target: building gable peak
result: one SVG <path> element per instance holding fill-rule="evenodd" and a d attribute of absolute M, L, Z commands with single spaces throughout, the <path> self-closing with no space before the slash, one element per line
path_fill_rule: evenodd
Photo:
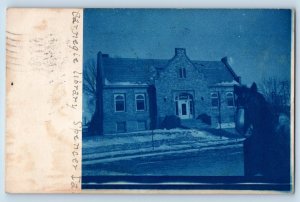
<path fill-rule="evenodd" d="M 182 56 L 182 55 L 186 56 L 186 49 L 184 48 L 175 48 L 175 56 Z"/>

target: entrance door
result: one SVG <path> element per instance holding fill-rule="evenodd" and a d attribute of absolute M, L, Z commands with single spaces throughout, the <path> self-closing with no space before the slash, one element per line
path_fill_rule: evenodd
<path fill-rule="evenodd" d="M 190 102 L 187 100 L 179 100 L 178 103 L 178 114 L 181 119 L 189 119 L 190 117 Z"/>

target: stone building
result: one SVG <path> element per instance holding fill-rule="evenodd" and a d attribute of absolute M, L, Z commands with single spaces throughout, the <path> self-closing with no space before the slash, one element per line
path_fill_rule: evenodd
<path fill-rule="evenodd" d="M 240 77 L 238 77 L 228 63 L 226 57 L 218 61 L 204 61 L 190 60 L 187 55 L 185 49 L 181 48 L 176 48 L 174 57 L 168 60 L 150 59 L 112 58 L 106 54 L 98 53 L 97 65 L 99 81 L 98 90 L 100 98 L 97 109 L 100 117 L 102 134 L 129 132 L 159 128 L 163 120 L 166 116 L 175 115 L 179 117 L 182 123 L 192 127 L 196 124 L 200 124 L 199 116 L 204 115 L 211 117 L 211 127 L 218 127 L 222 124 L 229 124 L 234 122 L 235 107 L 234 102 L 233 86 L 240 83 Z"/>

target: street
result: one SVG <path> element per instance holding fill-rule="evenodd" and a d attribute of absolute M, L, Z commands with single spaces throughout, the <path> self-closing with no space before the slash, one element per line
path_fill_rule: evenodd
<path fill-rule="evenodd" d="M 156 161 L 148 161 L 147 159 L 143 159 L 138 161 L 130 161 L 125 165 L 129 165 L 128 166 L 121 168 L 130 172 L 134 172 L 138 175 L 144 174 L 148 175 L 181 176 L 232 176 L 243 175 L 243 159 L 242 152 L 240 148 L 234 149 L 224 149 L 209 150 L 205 152 L 192 154 L 188 154 L 184 157 L 180 158 L 169 158 Z M 116 166 L 122 166 L 123 164 Z"/>
<path fill-rule="evenodd" d="M 205 148 L 204 147 L 174 151 L 172 152 L 165 151 L 160 153 L 152 153 L 145 155 L 134 155 L 124 158 L 124 157 L 110 161 L 96 161 L 93 163 L 83 164 L 83 176 L 96 176 L 107 175 L 111 176 L 122 175 L 139 175 L 170 176 L 243 176 L 243 148 L 241 142 L 235 142 L 234 140 L 232 144 L 215 145 Z"/>

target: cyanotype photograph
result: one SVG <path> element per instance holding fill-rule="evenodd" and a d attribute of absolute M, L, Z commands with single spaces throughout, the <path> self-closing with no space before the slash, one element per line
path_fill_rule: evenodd
<path fill-rule="evenodd" d="M 83 26 L 83 82 L 82 189 L 87 190 L 208 190 L 249 191 L 292 192 L 294 177 L 294 133 L 293 50 L 293 11 L 288 9 L 84 9 Z"/>

